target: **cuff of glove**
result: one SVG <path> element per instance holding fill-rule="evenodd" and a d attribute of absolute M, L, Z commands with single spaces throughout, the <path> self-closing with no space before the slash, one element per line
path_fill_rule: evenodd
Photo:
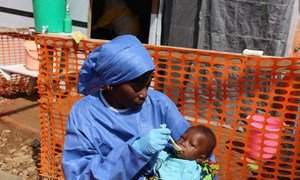
<path fill-rule="evenodd" d="M 139 150 L 140 151 L 138 143 L 138 140 L 135 140 L 132 145 L 134 148 Z"/>
<path fill-rule="evenodd" d="M 148 156 L 155 154 L 156 152 L 155 150 L 148 148 L 150 149 L 144 150 L 145 146 L 144 148 L 139 142 L 139 140 L 135 140 L 132 145 L 132 146 L 140 152 Z"/>

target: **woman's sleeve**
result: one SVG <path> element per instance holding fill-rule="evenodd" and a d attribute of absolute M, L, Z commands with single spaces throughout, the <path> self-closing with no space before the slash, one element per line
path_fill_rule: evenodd
<path fill-rule="evenodd" d="M 84 179 L 131 179 L 136 176 L 143 167 L 150 161 L 151 157 L 146 156 L 142 154 L 136 150 L 131 146 L 131 142 L 123 142 L 116 148 L 103 147 L 103 150 L 99 150 L 94 143 L 91 137 L 93 135 L 89 127 L 81 127 L 77 123 L 79 120 L 84 122 L 86 114 L 82 113 L 81 115 L 76 114 L 76 116 L 71 112 L 68 123 L 67 128 L 64 147 L 63 154 L 62 164 L 65 177 L 67 180 Z"/>

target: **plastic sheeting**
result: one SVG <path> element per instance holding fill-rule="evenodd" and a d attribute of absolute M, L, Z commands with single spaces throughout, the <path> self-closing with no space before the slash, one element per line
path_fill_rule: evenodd
<path fill-rule="evenodd" d="M 187 47 L 202 49 L 215 50 L 241 53 L 244 49 L 263 50 L 265 55 L 279 56 L 283 56 L 285 51 L 293 9 L 294 0 L 253 0 L 249 1 L 245 0 L 205 0 L 199 1 L 195 0 L 185 1 L 165 1 L 164 8 L 163 32 L 162 43 L 164 45 Z M 170 20 L 170 24 L 166 23 Z"/>

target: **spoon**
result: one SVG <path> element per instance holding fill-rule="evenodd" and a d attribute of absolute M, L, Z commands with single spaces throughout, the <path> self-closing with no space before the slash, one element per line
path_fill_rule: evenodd
<path fill-rule="evenodd" d="M 169 135 L 169 140 L 170 138 L 171 144 L 172 144 L 174 149 L 177 151 L 182 151 L 183 150 L 180 146 L 176 144 L 173 138 Z"/>
<path fill-rule="evenodd" d="M 182 151 L 183 150 L 182 147 L 181 147 L 178 145 L 176 143 L 173 138 L 169 135 L 169 138 L 173 147 L 176 151 Z M 160 124 L 161 128 L 166 128 L 166 124 L 161 124 L 161 126 Z"/>

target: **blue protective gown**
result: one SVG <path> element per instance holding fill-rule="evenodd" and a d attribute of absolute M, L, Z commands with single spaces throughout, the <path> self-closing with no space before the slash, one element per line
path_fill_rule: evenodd
<path fill-rule="evenodd" d="M 146 156 L 133 147 L 132 144 L 137 138 L 155 128 L 159 128 L 161 124 L 166 124 L 171 131 L 171 135 L 176 141 L 181 136 L 190 125 L 182 116 L 172 101 L 165 95 L 157 91 L 149 89 L 147 98 L 141 109 L 135 110 L 125 109 L 119 110 L 112 107 L 106 102 L 100 92 L 89 95 L 79 101 L 72 107 L 68 122 L 63 153 L 63 167 L 65 178 L 70 180 L 81 179 L 99 179 L 110 180 L 115 179 L 119 180 L 142 179 L 145 174 L 150 173 L 156 159 L 156 155 L 150 156 Z"/>

